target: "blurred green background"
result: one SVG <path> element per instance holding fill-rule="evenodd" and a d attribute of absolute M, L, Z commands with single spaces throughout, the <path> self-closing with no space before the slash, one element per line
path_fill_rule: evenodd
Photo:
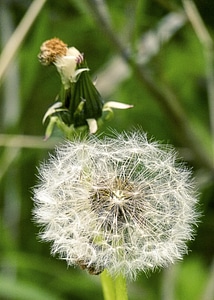
<path fill-rule="evenodd" d="M 15 0 L 0 0 L 0 45 L 2 52 L 0 59 L 0 69 L 14 49 L 14 57 L 7 64 L 0 80 L 0 250 L 0 299 L 36 300 L 73 299 L 102 299 L 102 292 L 99 277 L 89 275 L 84 271 L 72 268 L 67 268 L 66 263 L 50 256 L 50 245 L 40 242 L 38 238 L 39 231 L 32 219 L 32 188 L 37 182 L 37 168 L 41 162 L 48 157 L 48 152 L 52 151 L 56 140 L 43 141 L 45 128 L 42 124 L 42 117 L 54 100 L 60 89 L 60 79 L 54 67 L 44 67 L 39 64 L 37 57 L 41 45 L 44 41 L 57 36 L 70 46 L 74 46 L 84 53 L 91 71 L 91 75 L 97 82 L 97 87 L 106 101 L 116 101 L 135 105 L 131 110 L 115 110 L 114 118 L 101 129 L 106 131 L 110 127 L 115 128 L 119 131 L 139 127 L 157 140 L 174 145 L 187 163 L 193 170 L 200 194 L 200 208 L 202 215 L 195 240 L 189 244 L 190 252 L 183 261 L 168 269 L 151 274 L 140 274 L 136 281 L 128 284 L 129 300 L 153 299 L 176 300 L 214 300 L 214 265 L 213 261 L 214 247 L 214 162 L 213 158 L 214 132 L 214 77 L 213 72 L 214 2 L 210 0 L 199 0 L 195 1 L 203 22 L 202 24 L 191 1 L 167 0 L 110 0 L 106 1 L 78 0 L 63 1 L 51 0 L 43 2 L 31 27 L 27 25 L 16 36 L 24 38 L 20 46 L 17 37 L 3 58 L 3 50 L 7 43 L 26 13 L 33 14 L 29 10 L 30 4 L 43 1 Z M 195 25 L 191 23 L 191 9 L 197 21 Z"/>

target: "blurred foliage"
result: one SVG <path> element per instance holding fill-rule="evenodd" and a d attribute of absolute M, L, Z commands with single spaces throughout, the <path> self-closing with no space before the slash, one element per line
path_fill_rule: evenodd
<path fill-rule="evenodd" d="M 99 277 L 89 275 L 79 269 L 67 268 L 65 263 L 50 256 L 49 245 L 40 243 L 38 237 L 39 230 L 34 224 L 32 218 L 32 188 L 36 183 L 37 167 L 43 159 L 47 158 L 49 150 L 53 149 L 53 144 L 42 141 L 45 129 L 41 122 L 43 116 L 47 109 L 53 102 L 60 89 L 60 79 L 54 67 L 42 67 L 36 58 L 42 41 L 57 36 L 70 46 L 76 46 L 86 57 L 93 77 L 99 82 L 99 74 L 120 54 L 111 42 L 108 33 L 97 23 L 96 18 L 88 6 L 89 1 L 83 0 L 55 1 L 47 1 L 25 39 L 12 64 L 18 66 L 15 70 L 11 67 L 0 88 L 0 180 L 0 299 L 33 299 L 37 300 L 48 299 L 102 299 Z M 116 86 L 110 77 L 109 81 L 114 87 L 104 99 L 132 104 L 134 108 L 130 110 L 116 111 L 113 119 L 103 126 L 103 130 L 113 127 L 120 131 L 140 126 L 148 135 L 164 142 L 174 144 L 187 162 L 193 169 L 201 194 L 200 209 L 203 213 L 195 241 L 190 243 L 191 253 L 183 261 L 172 268 L 174 278 L 167 277 L 168 269 L 146 276 L 142 273 L 136 281 L 128 285 L 130 300 L 156 299 L 185 300 L 196 299 L 213 300 L 203 298 L 210 276 L 210 268 L 214 252 L 214 202 L 213 165 L 208 170 L 202 161 L 199 166 L 192 156 L 192 152 L 175 121 L 163 108 L 145 84 L 136 77 L 134 71 L 130 69 Z M 208 153 L 212 152 L 210 148 L 213 143 L 210 132 L 210 116 L 214 117 L 214 112 L 210 112 L 206 82 L 205 60 L 203 52 L 203 47 L 189 22 L 184 22 L 183 26 L 174 34 L 142 68 L 152 77 L 157 87 L 165 84 L 177 97 L 190 123 L 201 143 L 198 147 L 204 146 Z M 166 15 L 182 9 L 182 2 L 178 0 L 126 0 L 107 0 L 106 4 L 115 34 L 120 37 L 124 45 L 137 52 L 137 44 L 149 30 L 153 30 Z M 3 50 L 6 41 L 2 34 L 8 34 L 7 39 L 19 24 L 32 1 L 24 0 L 1 0 L 0 7 L 9 21 L 1 24 L 1 38 L 0 45 Z M 213 1 L 198 0 L 196 3 L 211 36 L 214 34 Z M 16 139 L 6 142 L 3 134 L 26 135 L 23 144 Z M 28 141 L 29 137 L 40 137 L 31 145 Z M 167 296 L 167 291 L 173 289 L 174 297 Z M 14 116 L 10 119 L 10 111 Z"/>

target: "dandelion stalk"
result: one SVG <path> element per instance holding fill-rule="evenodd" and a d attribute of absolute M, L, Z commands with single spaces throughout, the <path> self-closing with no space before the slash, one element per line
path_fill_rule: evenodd
<path fill-rule="evenodd" d="M 118 275 L 115 280 L 115 284 L 116 298 L 114 299 L 118 300 L 122 299 L 124 300 L 128 300 L 127 290 L 127 286 L 125 277 L 121 275 Z"/>
<path fill-rule="evenodd" d="M 102 288 L 103 290 L 104 300 L 115 300 L 115 292 L 114 279 L 110 276 L 112 275 L 108 274 L 107 270 L 105 270 L 101 273 L 100 277 L 101 277 Z M 122 297 L 121 299 L 123 299 Z"/>
<path fill-rule="evenodd" d="M 127 287 L 125 276 L 119 275 L 115 278 L 114 278 L 109 274 L 107 270 L 105 270 L 100 274 L 103 291 L 104 299 L 107 300 L 119 300 L 123 299 L 124 300 L 128 300 Z"/>

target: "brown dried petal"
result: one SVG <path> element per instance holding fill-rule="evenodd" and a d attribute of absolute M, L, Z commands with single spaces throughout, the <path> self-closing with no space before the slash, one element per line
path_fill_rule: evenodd
<path fill-rule="evenodd" d="M 38 57 L 40 61 L 43 65 L 49 65 L 55 62 L 57 58 L 57 57 L 64 56 L 65 56 L 68 48 L 67 49 L 67 44 L 64 43 L 64 42 L 57 38 L 53 38 L 44 42 L 40 48 L 40 52 L 38 56 Z"/>

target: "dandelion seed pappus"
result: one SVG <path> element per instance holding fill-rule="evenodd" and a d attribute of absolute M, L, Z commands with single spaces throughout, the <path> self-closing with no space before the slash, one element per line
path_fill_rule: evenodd
<path fill-rule="evenodd" d="M 103 139 L 93 136 L 66 142 L 57 148 L 55 155 L 50 157 L 48 163 L 43 164 L 40 170 L 41 183 L 34 190 L 34 200 L 36 204 L 34 212 L 36 221 L 43 227 L 41 238 L 45 241 L 52 242 L 52 253 L 67 261 L 68 266 L 78 266 L 94 275 L 98 275 L 105 269 L 112 276 L 116 277 L 120 274 L 129 279 L 135 279 L 138 273 L 142 271 L 146 273 L 168 266 L 181 259 L 188 251 L 186 242 L 194 238 L 194 230 L 200 215 L 197 210 L 198 194 L 191 176 L 191 171 L 177 159 L 175 150 L 169 146 L 165 147 L 157 142 L 148 141 L 145 133 L 137 132 L 118 134 L 114 137 L 107 137 Z"/>

